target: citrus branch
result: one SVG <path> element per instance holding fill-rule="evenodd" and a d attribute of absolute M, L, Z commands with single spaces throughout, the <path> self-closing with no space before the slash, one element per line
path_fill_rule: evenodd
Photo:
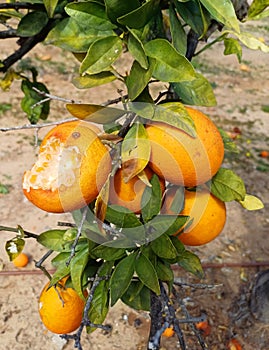
<path fill-rule="evenodd" d="M 190 324 L 200 344 L 202 349 L 205 350 L 206 348 L 205 344 L 201 336 L 193 324 L 206 320 L 206 316 L 203 312 L 201 316 L 195 317 L 191 316 L 188 312 L 184 304 L 179 295 L 173 287 L 173 293 L 180 305 L 186 317 L 182 319 L 177 319 L 175 308 L 172 303 L 162 282 L 160 280 L 160 287 L 161 293 L 159 297 L 154 293 L 151 294 L 151 311 L 150 309 L 151 325 L 150 334 L 148 344 L 148 350 L 160 350 L 160 342 L 161 336 L 165 329 L 172 326 L 178 338 L 180 346 L 182 350 L 186 350 L 186 346 L 182 331 L 179 324 Z"/>
<path fill-rule="evenodd" d="M 78 227 L 78 231 L 75 239 L 72 245 L 70 255 L 66 263 L 66 266 L 70 266 L 69 265 L 72 259 L 75 255 L 75 250 L 82 232 L 83 225 L 86 219 L 88 209 L 87 205 L 83 210 L 82 217 L 80 223 Z"/>
<path fill-rule="evenodd" d="M 4 231 L 9 232 L 19 233 L 19 232 L 18 228 L 16 228 L 5 226 L 0 226 L 0 231 Z M 25 236 L 25 238 L 33 238 L 37 239 L 38 237 L 38 235 L 28 231 L 23 230 L 23 232 Z"/>
<path fill-rule="evenodd" d="M 51 276 L 47 269 L 42 265 L 47 258 L 53 253 L 53 250 L 50 250 L 45 253 L 45 254 L 39 261 L 35 261 L 35 267 L 41 270 L 44 274 L 45 275 L 50 279 L 48 280 L 51 280 Z"/>
<path fill-rule="evenodd" d="M 79 328 L 76 332 L 76 333 L 71 335 L 67 334 L 61 335 L 62 338 L 68 340 L 73 339 L 75 342 L 74 347 L 80 350 L 84 350 L 82 348 L 81 341 L 81 337 L 84 327 L 89 327 L 98 328 L 102 329 L 106 331 L 111 331 L 111 326 L 109 325 L 95 324 L 89 321 L 88 315 L 91 305 L 96 288 L 97 288 L 101 281 L 110 279 L 110 276 L 98 276 L 98 271 L 95 276 L 91 279 L 90 280 L 92 281 L 92 285 L 85 305 L 82 322 Z"/>

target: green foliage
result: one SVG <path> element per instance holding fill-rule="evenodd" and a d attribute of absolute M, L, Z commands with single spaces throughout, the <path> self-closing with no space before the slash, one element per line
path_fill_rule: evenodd
<path fill-rule="evenodd" d="M 184 205 L 184 187 L 179 187 L 171 208 L 175 215 L 164 215 L 161 210 L 163 199 L 159 178 L 154 174 L 149 181 L 143 171 L 149 163 L 151 150 L 145 124 L 157 121 L 177 127 L 191 137 L 196 138 L 195 126 L 183 104 L 213 106 L 217 103 L 211 84 L 190 62 L 194 54 L 200 54 L 218 42 L 224 43 L 224 55 L 235 54 L 240 62 L 242 58 L 242 44 L 252 49 L 269 52 L 268 46 L 259 39 L 242 30 L 231 1 L 199 0 L 172 1 L 154 0 L 143 1 L 135 0 L 91 0 L 76 2 L 58 0 L 30 1 L 42 5 L 22 12 L 13 10 L 0 12 L 6 22 L 10 19 L 17 22 L 16 33 L 22 40 L 44 34 L 44 27 L 49 32 L 44 42 L 72 52 L 79 62 L 79 68 L 73 80 L 75 86 L 82 89 L 88 89 L 118 80 L 127 91 L 127 96 L 122 96 L 123 109 L 92 104 L 71 103 L 66 106 L 71 115 L 79 119 L 101 124 L 110 135 L 105 141 L 112 146 L 112 178 L 118 168 L 122 166 L 125 182 L 137 176 L 146 184 L 141 203 L 141 213 L 136 214 L 123 207 L 107 203 L 102 207 L 102 198 L 89 204 L 86 218 L 83 217 L 83 208 L 72 213 L 76 227 L 62 230 L 56 229 L 43 232 L 37 238 L 37 242 L 55 253 L 51 263 L 56 269 L 50 283 L 51 287 L 64 277 L 69 276 L 74 289 L 84 299 L 84 288 L 94 288 L 87 313 L 92 326 L 87 326 L 87 332 L 93 332 L 95 324 L 101 324 L 105 319 L 109 308 L 119 300 L 138 310 L 150 310 L 152 293 L 160 295 L 160 281 L 165 282 L 171 291 L 174 277 L 171 265 L 176 264 L 199 278 L 203 278 L 203 270 L 198 256 L 184 247 L 180 240 L 175 234 L 191 223 L 192 217 L 180 215 Z M 0 66 L 8 69 L 0 82 L 2 90 L 9 90 L 13 79 L 22 79 L 21 88 L 24 95 L 20 105 L 33 125 L 49 115 L 49 101 L 43 102 L 44 96 L 33 89 L 49 94 L 45 85 L 37 81 L 36 68 L 26 64 L 14 70 L 3 61 Z M 235 200 L 248 210 L 256 210 L 264 207 L 257 197 L 247 194 L 243 180 L 230 169 L 221 168 L 207 185 L 215 196 L 226 202 Z M 6 250 L 11 260 L 21 252 L 25 244 L 23 230 L 18 229 L 18 235 L 6 243 Z M 268 0 L 253 0 L 248 12 L 248 19 L 258 19 L 268 15 Z M 223 26 L 223 32 L 207 44 L 201 43 L 201 51 L 195 51 L 198 41 L 207 40 L 211 33 L 209 29 L 214 20 Z M 225 133 L 221 131 L 226 151 L 235 152 L 235 147 Z M 120 60 L 127 51 L 129 55 L 129 65 L 123 73 Z M 165 83 L 167 90 L 162 94 L 157 83 Z M 100 205 L 104 216 L 102 223 L 97 216 Z M 109 178 L 102 193 L 108 194 Z M 194 46 L 194 52 L 190 54 L 190 45 Z M 1 186 L 0 191 L 5 194 L 5 188 Z M 124 124 L 130 119 L 129 126 Z M 29 71 L 33 79 L 28 78 Z M 80 227 L 81 235 L 77 237 Z"/>
<path fill-rule="evenodd" d="M 244 200 L 246 193 L 245 186 L 243 180 L 230 169 L 220 168 L 218 172 L 212 179 L 210 188 L 212 193 L 217 197 L 223 201 L 226 202 L 235 200 L 242 201 Z"/>
<path fill-rule="evenodd" d="M 41 119 L 45 120 L 48 116 L 50 108 L 50 100 L 40 104 L 37 104 L 44 98 L 36 91 L 32 89 L 35 88 L 42 92 L 49 93 L 49 92 L 44 84 L 36 81 L 32 82 L 28 80 L 22 80 L 21 88 L 24 94 L 24 98 L 21 101 L 21 106 L 22 110 L 26 113 L 29 120 L 31 124 L 35 124 Z"/>
<path fill-rule="evenodd" d="M 46 12 L 36 11 L 35 12 L 31 12 L 23 17 L 18 26 L 17 33 L 19 36 L 26 37 L 33 36 L 39 33 L 48 22 L 48 18 Z"/>
<path fill-rule="evenodd" d="M 3 114 L 7 111 L 11 109 L 12 105 L 9 103 L 0 103 L 0 114 Z"/>
<path fill-rule="evenodd" d="M 0 183 L 0 194 L 7 194 L 11 191 L 9 189 L 10 186 Z"/>
<path fill-rule="evenodd" d="M 137 253 L 134 253 L 134 252 L 129 255 L 121 260 L 116 266 L 114 270 L 110 280 L 111 298 L 111 306 L 113 306 L 118 300 L 124 294 L 128 288 L 132 280 L 135 269 L 135 261 L 137 257 Z"/>

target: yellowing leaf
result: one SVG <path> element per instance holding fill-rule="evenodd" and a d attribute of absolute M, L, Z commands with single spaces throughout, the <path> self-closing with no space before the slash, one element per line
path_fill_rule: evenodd
<path fill-rule="evenodd" d="M 49 17 L 52 18 L 56 7 L 58 3 L 58 0 L 44 0 L 44 4 L 47 11 Z"/>
<path fill-rule="evenodd" d="M 255 196 L 247 194 L 246 195 L 243 201 L 239 201 L 240 204 L 246 209 L 250 211 L 255 210 L 259 210 L 264 208 L 264 205 L 260 199 Z"/>
<path fill-rule="evenodd" d="M 260 38 L 257 38 L 251 34 L 247 32 L 236 33 L 234 32 L 227 31 L 225 32 L 231 33 L 237 36 L 240 41 L 247 47 L 253 50 L 260 50 L 265 53 L 268 53 L 269 51 L 269 46 L 264 43 Z"/>
<path fill-rule="evenodd" d="M 96 200 L 95 207 L 95 213 L 96 217 L 100 220 L 101 223 L 103 223 L 106 215 L 106 212 L 109 198 L 110 178 L 111 177 L 109 177 L 104 185 L 101 190 Z M 101 231 L 102 231 L 102 227 L 99 227 Z"/>
<path fill-rule="evenodd" d="M 150 143 L 147 136 L 144 126 L 140 123 L 135 123 L 128 132 L 123 141 L 121 154 L 122 158 L 122 165 L 124 181 L 128 182 L 132 178 L 141 172 L 146 166 L 148 162 L 150 155 Z"/>
<path fill-rule="evenodd" d="M 145 172 L 146 171 L 142 171 L 137 175 L 142 182 L 146 184 L 146 186 L 152 187 L 152 186 Z"/>
<path fill-rule="evenodd" d="M 66 107 L 69 112 L 74 116 L 80 119 L 89 121 L 101 124 L 111 123 L 125 114 L 125 111 L 116 108 L 106 107 L 100 105 L 90 104 L 77 104 L 73 103 L 75 104 L 66 104 Z"/>

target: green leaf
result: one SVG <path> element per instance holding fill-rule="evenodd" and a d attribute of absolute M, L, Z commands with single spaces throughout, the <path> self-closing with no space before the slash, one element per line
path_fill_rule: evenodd
<path fill-rule="evenodd" d="M 177 264 L 187 271 L 193 274 L 200 279 L 204 277 L 204 273 L 200 260 L 198 256 L 191 252 L 186 250 L 180 256 Z"/>
<path fill-rule="evenodd" d="M 145 128 L 142 123 L 136 122 L 131 127 L 127 133 L 122 143 L 121 152 L 122 167 L 123 173 L 123 178 L 125 182 L 127 182 L 134 177 L 143 171 L 148 163 L 150 156 L 150 142 L 147 135 Z"/>
<path fill-rule="evenodd" d="M 232 28 L 235 32 L 240 33 L 239 21 L 238 20 L 235 13 L 234 7 L 231 0 L 224 0 L 220 2 L 216 2 L 215 0 L 200 0 L 201 2 L 210 13 L 213 18 L 222 23 L 228 28 Z"/>
<path fill-rule="evenodd" d="M 200 38 L 204 36 L 207 31 L 208 27 L 210 23 L 210 17 L 206 9 L 201 6 L 200 2 L 199 2 L 195 0 L 191 0 L 183 4 L 184 3 L 178 1 L 174 2 L 177 9 L 178 14 L 182 17 L 185 22 L 191 27 L 194 32 L 198 34 Z"/>
<path fill-rule="evenodd" d="M 150 243 L 150 246 L 156 255 L 161 258 L 166 259 L 174 259 L 176 258 L 178 254 L 177 250 L 174 246 L 172 242 L 170 237 L 166 234 L 162 234 L 162 235 Z"/>
<path fill-rule="evenodd" d="M 216 100 L 214 92 L 212 87 L 208 80 L 200 73 L 195 73 L 195 79 L 189 81 L 185 81 L 177 83 L 173 83 L 172 86 L 174 90 L 180 98 L 184 104 L 202 106 L 216 106 Z"/>
<path fill-rule="evenodd" d="M 140 64 L 136 61 L 134 61 L 129 75 L 127 77 L 126 81 L 126 85 L 128 89 L 128 96 L 131 101 L 135 100 L 142 92 L 146 87 L 152 76 L 152 74 L 154 66 L 150 65 L 148 69 L 146 69 L 142 68 Z"/>
<path fill-rule="evenodd" d="M 246 194 L 244 200 L 239 202 L 242 206 L 244 208 L 250 211 L 255 210 L 259 210 L 264 208 L 264 204 L 263 203 L 260 199 L 253 195 Z"/>
<path fill-rule="evenodd" d="M 126 208 L 118 205 L 109 205 L 107 208 L 106 217 L 106 221 L 107 221 L 115 225 L 120 228 L 128 228 L 141 226 L 141 222 L 133 212 Z"/>
<path fill-rule="evenodd" d="M 155 60 L 153 75 L 158 80 L 166 82 L 176 82 L 187 81 L 191 80 L 195 78 L 195 72 L 193 67 L 190 62 L 173 47 L 167 40 L 163 39 L 155 39 L 145 44 L 145 52 L 150 58 Z"/>
<path fill-rule="evenodd" d="M 230 169 L 220 168 L 216 175 L 212 178 L 211 182 L 210 187 L 211 192 L 218 198 L 225 202 L 228 202 L 234 200 L 242 201 L 245 198 L 246 192 L 245 186 L 243 180 Z"/>
<path fill-rule="evenodd" d="M 176 233 L 180 228 L 184 226 L 189 219 L 189 217 L 187 216 L 169 215 L 157 215 L 150 221 L 145 225 L 147 232 L 148 237 L 151 241 L 157 238 L 164 233 L 168 235 L 172 235 Z"/>
<path fill-rule="evenodd" d="M 17 31 L 17 35 L 23 37 L 33 36 L 37 34 L 45 27 L 48 22 L 48 17 L 46 13 L 41 11 L 35 11 L 27 14 L 22 18 L 18 26 Z"/>
<path fill-rule="evenodd" d="M 78 22 L 74 19 L 70 17 L 62 20 L 51 30 L 47 37 L 45 42 L 48 44 L 52 44 L 66 50 L 74 52 L 87 52 L 91 44 L 99 38 L 103 38 L 109 36 L 114 35 L 114 32 L 111 30 L 103 31 L 96 27 L 94 28 L 88 26 L 87 22 Z"/>
<path fill-rule="evenodd" d="M 91 122 L 101 124 L 105 124 L 110 123 L 118 119 L 123 116 L 126 112 L 123 110 L 115 108 L 109 107 L 105 107 L 100 105 L 90 104 L 77 104 L 73 103 L 75 104 L 66 104 L 66 108 L 74 117 Z"/>
<path fill-rule="evenodd" d="M 0 194 L 4 194 L 4 195 L 9 193 L 10 192 L 9 188 L 10 190 L 10 186 L 9 185 L 5 185 L 1 183 L 0 184 Z"/>
<path fill-rule="evenodd" d="M 90 253 L 90 255 L 97 259 L 101 259 L 100 258 L 106 261 L 114 261 L 118 260 L 122 258 L 126 255 L 126 250 L 122 248 L 118 248 L 110 247 L 103 245 L 99 245 L 93 249 Z"/>
<path fill-rule="evenodd" d="M 249 9 L 248 10 L 248 18 L 246 19 L 256 19 L 269 5 L 269 0 L 253 0 L 250 5 Z"/>
<path fill-rule="evenodd" d="M 65 237 L 66 230 L 50 230 L 42 233 L 38 236 L 37 241 L 42 245 L 49 249 L 60 252 L 69 252 L 73 243 L 74 242 Z M 80 249 L 87 244 L 87 240 L 85 239 L 80 239 L 78 244 L 76 248 L 78 250 Z"/>
<path fill-rule="evenodd" d="M 82 280 L 83 273 L 88 262 L 89 256 L 88 246 L 85 246 L 77 252 L 76 252 L 75 256 L 71 259 L 70 266 L 71 277 L 72 281 L 73 287 L 81 298 L 84 299 L 83 289 Z"/>
<path fill-rule="evenodd" d="M 45 120 L 48 116 L 50 109 L 50 101 L 47 101 L 34 107 L 33 106 L 45 98 L 32 89 L 37 87 L 37 89 L 46 93 L 50 93 L 49 92 L 46 87 L 43 83 L 35 82 L 31 82 L 28 80 L 23 80 L 21 84 L 21 88 L 24 94 L 24 96 L 21 102 L 21 106 L 22 110 L 26 113 L 29 120 L 31 124 L 35 124 L 41 119 Z"/>
<path fill-rule="evenodd" d="M 132 29 L 128 28 L 129 32 L 128 41 L 128 49 L 131 54 L 136 61 L 140 64 L 140 66 L 146 70 L 148 69 L 149 64 L 144 48 L 142 41 L 140 39 L 140 32 L 134 29 Z"/>
<path fill-rule="evenodd" d="M 56 268 L 57 268 L 64 265 L 66 266 L 66 262 L 67 262 L 70 256 L 70 252 L 60 252 L 62 253 L 58 253 L 51 261 L 52 266 Z"/>
<path fill-rule="evenodd" d="M 82 76 L 78 76 L 73 78 L 72 82 L 76 88 L 80 89 L 86 89 L 106 84 L 111 82 L 117 79 L 115 75 L 110 72 L 106 71 L 100 73 L 91 75 L 87 74 L 86 74 Z"/>
<path fill-rule="evenodd" d="M 88 1 L 86 2 L 75 2 L 68 4 L 65 8 L 66 13 L 71 17 L 75 19 L 76 21 L 81 23 L 86 22 L 89 27 L 94 28 L 98 28 L 98 30 L 103 31 L 111 30 L 117 27 L 111 23 L 106 14 L 104 5 L 100 3 L 93 1 Z"/>
<path fill-rule="evenodd" d="M 47 13 L 50 19 L 51 18 L 52 18 L 54 14 L 54 12 L 58 3 L 59 0 L 43 0 Z"/>
<path fill-rule="evenodd" d="M 171 265 L 163 262 L 160 260 L 157 261 L 156 270 L 158 277 L 159 280 L 167 282 L 171 282 L 170 283 L 174 281 L 174 274 L 171 268 Z"/>
<path fill-rule="evenodd" d="M 98 39 L 92 43 L 88 51 L 86 56 L 82 62 L 80 68 L 80 72 L 81 74 L 85 72 L 89 74 L 96 74 L 100 73 L 105 70 L 109 70 L 111 66 L 114 62 L 120 55 L 122 51 L 122 43 L 120 38 L 116 36 L 108 36 L 104 38 Z"/>
<path fill-rule="evenodd" d="M 173 200 L 170 207 L 169 208 L 170 211 L 175 214 L 178 214 L 183 210 L 184 206 L 184 187 L 182 186 L 178 186 L 174 187 L 175 186 L 171 187 L 171 191 L 169 188 L 167 192 L 172 191 L 173 195 Z M 174 193 L 174 189 L 176 189 L 175 191 Z"/>
<path fill-rule="evenodd" d="M 172 39 L 172 43 L 175 48 L 181 55 L 185 55 L 186 54 L 187 46 L 187 36 L 183 27 L 175 10 L 173 6 L 171 4 L 169 8 L 170 27 Z"/>
<path fill-rule="evenodd" d="M 128 13 L 118 18 L 118 22 L 123 25 L 127 26 L 131 28 L 135 28 L 137 29 L 145 26 L 155 15 L 160 9 L 159 6 L 160 0 L 147 0 L 149 1 L 143 3 L 142 6 L 139 7 L 131 12 Z"/>
<path fill-rule="evenodd" d="M 126 1 L 118 0 L 104 0 L 104 1 L 106 8 L 107 14 L 110 19 L 113 23 L 117 23 L 117 19 L 122 16 L 134 10 L 140 6 L 140 4 L 139 0 L 130 0 Z"/>
<path fill-rule="evenodd" d="M 40 234 L 37 239 L 37 242 L 49 249 L 56 251 L 62 252 L 66 251 L 70 251 L 70 245 L 66 246 L 63 237 L 66 231 L 67 230 L 49 230 Z"/>
<path fill-rule="evenodd" d="M 93 297 L 88 314 L 88 317 L 91 322 L 95 324 L 102 324 L 106 318 L 109 308 L 109 278 L 104 280 L 100 281 L 94 292 Z M 113 266 L 113 262 L 106 262 L 102 264 L 102 267 L 98 271 L 98 276 L 101 277 L 109 276 L 111 274 Z M 91 327 L 87 327 L 87 333 L 94 331 L 96 329 Z"/>
<path fill-rule="evenodd" d="M 233 38 L 224 38 L 224 43 L 225 47 L 224 54 L 225 55 L 235 54 L 236 55 L 239 62 L 241 62 L 242 56 L 242 48 L 238 41 L 239 40 L 237 40 Z"/>
<path fill-rule="evenodd" d="M 142 253 L 138 257 L 135 261 L 135 270 L 138 277 L 142 283 L 155 293 L 155 294 L 160 295 L 160 288 L 157 273 L 153 265 L 149 259 Z"/>
<path fill-rule="evenodd" d="M 218 129 L 220 133 L 224 143 L 225 153 L 226 155 L 229 151 L 229 153 L 234 153 L 238 154 L 239 152 L 239 150 L 236 144 L 229 136 L 226 131 L 225 132 L 222 128 L 218 128 Z"/>
<path fill-rule="evenodd" d="M 141 201 L 141 210 L 143 221 L 146 223 L 150 221 L 153 217 L 157 215 L 160 211 L 162 203 L 162 193 L 160 183 L 158 176 L 155 173 L 150 180 L 151 187 L 149 186 L 146 187 L 143 193 Z"/>
<path fill-rule="evenodd" d="M 21 238 L 17 236 L 18 237 L 15 237 L 10 240 L 6 241 L 5 245 L 5 249 L 9 257 L 10 261 L 12 261 L 22 252 L 25 245 L 25 243 L 24 239 Z"/>
<path fill-rule="evenodd" d="M 178 255 L 182 255 L 185 251 L 186 250 L 184 244 L 177 238 L 179 237 L 171 236 L 170 237 L 170 238 L 173 244 L 177 251 Z"/>
<path fill-rule="evenodd" d="M 139 281 L 132 281 L 127 290 L 123 295 L 121 299 L 124 303 L 134 309 L 139 310 L 150 311 L 150 307 L 151 303 L 150 298 L 150 290 Z"/>
<path fill-rule="evenodd" d="M 111 302 L 111 306 L 113 306 L 117 301 L 125 293 L 129 286 L 133 277 L 135 264 L 135 260 L 137 255 L 137 253 L 131 253 L 130 255 L 125 258 L 122 259 L 116 266 L 114 270 L 110 280 Z"/>
<path fill-rule="evenodd" d="M 56 271 L 54 273 L 51 280 L 50 281 L 50 286 L 52 286 L 59 282 L 62 279 L 70 274 L 70 265 L 68 266 L 65 265 L 67 264 L 62 264 L 58 266 Z"/>
<path fill-rule="evenodd" d="M 196 133 L 194 123 L 185 108 L 183 104 L 179 102 L 170 102 L 158 105 L 150 104 L 152 103 L 136 102 L 129 102 L 127 105 L 130 110 L 136 113 L 140 116 L 146 119 L 150 120 L 163 122 L 176 127 L 184 131 L 191 136 L 195 137 Z"/>

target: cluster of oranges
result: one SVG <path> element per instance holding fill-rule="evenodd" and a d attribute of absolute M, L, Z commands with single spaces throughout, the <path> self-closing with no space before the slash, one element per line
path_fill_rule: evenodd
<path fill-rule="evenodd" d="M 162 214 L 173 214 L 188 215 L 193 220 L 191 225 L 187 225 L 177 237 L 186 245 L 202 245 L 214 239 L 222 230 L 226 219 L 226 212 L 224 203 L 212 195 L 205 184 L 216 174 L 222 163 L 224 155 L 224 147 L 221 135 L 213 122 L 204 113 L 189 107 L 185 107 L 195 126 L 196 138 L 180 129 L 163 122 L 150 122 L 145 126 L 151 146 L 151 152 L 149 162 L 143 172 L 149 180 L 156 173 L 159 178 L 163 194 L 167 183 L 171 184 L 170 189 L 166 191 Z M 84 121 L 75 121 L 58 125 L 47 134 L 41 144 L 38 158 L 31 170 L 25 172 L 23 182 L 23 190 L 27 198 L 38 207 L 48 212 L 68 212 L 82 207 L 95 200 L 111 171 L 112 162 L 108 147 L 103 144 L 98 136 L 99 130 L 96 126 Z M 125 183 L 121 167 L 111 179 L 109 197 L 109 203 L 123 206 L 135 213 L 141 213 L 141 199 L 147 183 L 137 175 Z M 173 200 L 179 187 L 185 187 L 184 208 L 178 213 L 173 212 Z"/>
<path fill-rule="evenodd" d="M 186 245 L 202 245 L 212 240 L 219 235 L 223 228 L 226 220 L 226 208 L 223 202 L 211 194 L 206 184 L 218 171 L 222 163 L 224 155 L 224 147 L 222 138 L 214 123 L 203 113 L 191 108 L 185 107 L 195 126 L 196 138 L 180 129 L 163 122 L 150 121 L 145 126 L 151 148 L 149 161 L 144 170 L 144 175 L 149 181 L 153 175 L 157 173 L 163 195 L 163 202 L 161 214 L 184 215 L 190 216 L 191 221 L 182 229 L 174 234 Z M 100 131 L 96 126 L 84 121 L 75 121 L 61 124 L 55 127 L 46 135 L 41 144 L 37 161 L 31 170 L 25 172 L 23 180 L 23 191 L 27 198 L 38 207 L 48 212 L 58 213 L 71 211 L 84 207 L 96 199 L 106 181 L 110 180 L 109 195 L 109 203 L 121 205 L 137 214 L 141 213 L 141 199 L 148 182 L 138 175 L 125 182 L 122 168 L 117 169 L 115 176 L 111 176 L 112 162 L 108 146 L 104 145 L 98 136 Z M 72 288 L 66 288 L 64 281 L 54 287 L 45 286 L 40 298 L 40 315 L 46 327 L 56 333 L 67 333 L 77 328 L 81 321 L 85 303 Z M 180 209 L 175 211 L 173 203 L 180 188 L 182 195 L 182 205 Z M 66 318 L 68 312 L 68 323 L 71 328 L 61 328 L 59 318 Z M 75 321 L 70 320 L 70 315 L 74 315 Z M 54 312 L 54 316 L 50 314 L 50 310 Z M 55 309 L 58 316 L 55 318 Z"/>

